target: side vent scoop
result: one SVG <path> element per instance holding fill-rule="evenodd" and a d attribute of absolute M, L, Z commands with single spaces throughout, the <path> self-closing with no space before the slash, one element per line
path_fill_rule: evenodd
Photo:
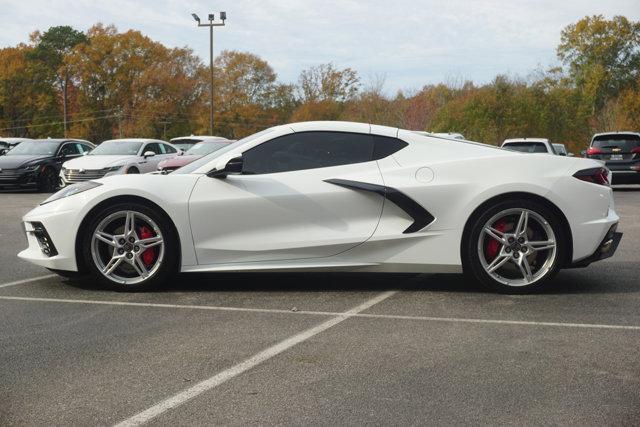
<path fill-rule="evenodd" d="M 373 192 L 382 196 L 396 205 L 407 213 L 414 221 L 408 228 L 403 231 L 404 234 L 414 233 L 424 228 L 433 222 L 435 218 L 427 210 L 414 200 L 395 188 L 373 184 L 341 179 L 330 179 L 323 181 L 328 183 L 352 189 Z"/>

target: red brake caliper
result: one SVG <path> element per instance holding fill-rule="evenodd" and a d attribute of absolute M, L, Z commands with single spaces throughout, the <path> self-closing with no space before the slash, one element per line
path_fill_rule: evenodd
<path fill-rule="evenodd" d="M 486 247 L 486 255 L 487 259 L 493 260 L 497 256 L 500 247 L 500 243 L 495 239 L 491 238 L 488 243 Z M 506 225 L 506 220 L 500 220 L 494 224 L 493 228 L 500 232 L 504 232 Z"/>
<path fill-rule="evenodd" d="M 149 248 L 142 253 L 142 259 L 144 263 L 149 268 L 153 263 L 156 255 L 155 248 Z M 144 225 L 140 227 L 139 234 L 141 240 L 149 238 L 154 237 L 154 232 L 146 226 Z"/>

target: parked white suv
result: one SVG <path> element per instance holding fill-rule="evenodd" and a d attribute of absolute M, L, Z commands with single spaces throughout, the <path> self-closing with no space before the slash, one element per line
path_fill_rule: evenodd
<path fill-rule="evenodd" d="M 60 182 L 61 186 L 79 182 L 101 178 L 107 176 L 121 174 L 135 174 L 153 172 L 161 161 L 172 158 L 178 155 L 178 149 L 164 141 L 151 139 L 129 138 L 104 141 L 85 156 L 68 161 L 63 164 L 60 174 Z"/>
<path fill-rule="evenodd" d="M 513 139 L 507 139 L 502 143 L 501 147 L 510 150 L 528 153 L 545 154 L 556 154 L 555 149 L 548 139 L 544 138 L 515 138 Z"/>

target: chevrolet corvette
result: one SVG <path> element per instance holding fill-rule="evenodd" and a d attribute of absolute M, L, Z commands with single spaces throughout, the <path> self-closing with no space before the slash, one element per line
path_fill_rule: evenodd
<path fill-rule="evenodd" d="M 18 256 L 64 275 L 90 275 L 118 290 L 141 290 L 160 285 L 178 272 L 301 271 L 406 272 L 417 273 L 465 273 L 477 282 L 495 291 L 522 292 L 553 285 L 553 277 L 561 268 L 582 267 L 614 254 L 622 235 L 616 229 L 619 219 L 615 211 L 608 170 L 595 160 L 557 156 L 534 156 L 469 141 L 451 140 L 390 127 L 348 122 L 306 122 L 272 127 L 226 146 L 170 174 L 117 175 L 70 185 L 50 197 L 22 218 L 29 246 Z"/>

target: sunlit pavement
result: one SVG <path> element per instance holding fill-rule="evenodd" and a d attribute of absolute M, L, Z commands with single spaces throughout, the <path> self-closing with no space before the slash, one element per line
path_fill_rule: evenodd
<path fill-rule="evenodd" d="M 0 425 L 67 424 L 115 424 L 126 420 L 156 424 L 472 424 L 524 423 L 529 424 L 639 424 L 640 415 L 640 187 L 621 187 L 614 192 L 624 237 L 615 257 L 584 269 L 563 271 L 547 291 L 534 295 L 509 296 L 484 293 L 458 275 L 256 274 L 179 276 L 163 290 L 151 293 L 117 293 L 101 289 L 91 282 L 47 278 L 1 287 L 5 284 L 51 274 L 17 259 L 15 254 L 26 245 L 18 218 L 47 196 L 40 194 L 0 192 Z"/>

